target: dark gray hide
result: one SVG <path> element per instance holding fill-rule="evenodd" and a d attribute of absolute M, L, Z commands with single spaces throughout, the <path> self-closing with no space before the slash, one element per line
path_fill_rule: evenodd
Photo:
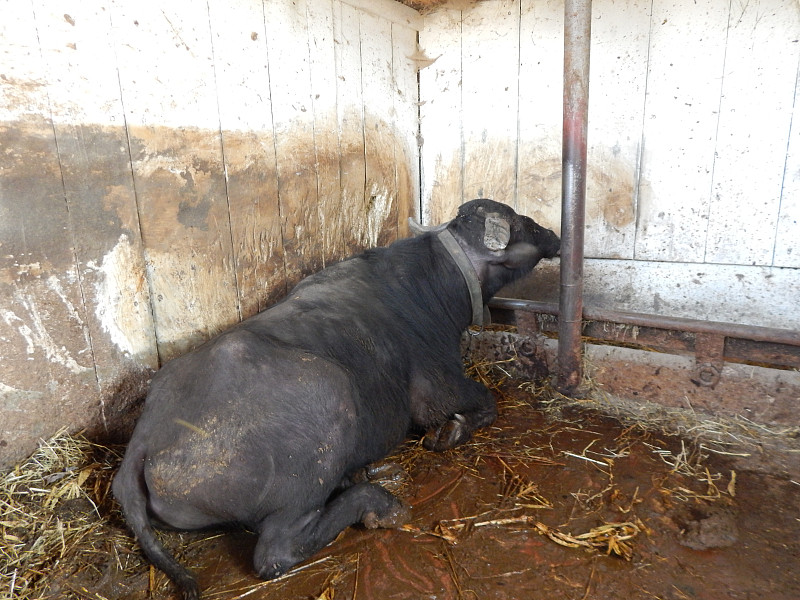
<path fill-rule="evenodd" d="M 466 279 L 434 231 L 347 259 L 303 280 L 282 302 L 226 331 L 194 351 L 167 363 L 154 377 L 145 406 L 112 489 L 148 558 L 174 581 L 189 600 L 200 597 L 196 581 L 161 545 L 153 533 L 151 518 L 177 529 L 192 529 L 231 524 L 245 525 L 259 535 L 254 557 L 255 570 L 263 579 L 276 577 L 328 544 L 346 527 L 359 522 L 369 527 L 397 527 L 408 518 L 408 507 L 378 485 L 352 481 L 355 473 L 390 453 L 412 429 L 428 432 L 423 442 L 428 449 L 443 450 L 464 442 L 475 429 L 489 424 L 497 417 L 494 397 L 484 386 L 463 376 L 459 340 L 473 313 Z M 465 203 L 446 227 L 473 266 L 484 303 L 503 286 L 531 271 L 540 259 L 556 256 L 560 243 L 557 235 L 502 204 L 485 199 Z"/>

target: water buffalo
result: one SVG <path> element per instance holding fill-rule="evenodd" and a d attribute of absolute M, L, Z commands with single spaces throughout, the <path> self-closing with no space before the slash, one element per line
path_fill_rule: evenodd
<path fill-rule="evenodd" d="M 155 537 L 151 520 L 176 529 L 195 529 L 221 525 L 243 525 L 258 534 L 253 563 L 260 578 L 275 578 L 324 547 L 348 526 L 359 522 L 369 528 L 401 526 L 408 517 L 408 507 L 381 486 L 354 478 L 365 466 L 386 456 L 414 429 L 425 432 L 424 447 L 441 451 L 466 441 L 474 430 L 492 423 L 497 413 L 494 397 L 483 385 L 464 376 L 460 352 L 460 335 L 473 322 L 480 322 L 485 304 L 501 287 L 530 272 L 541 259 L 557 255 L 561 240 L 552 232 L 501 203 L 480 198 L 463 204 L 454 220 L 383 248 L 376 248 L 329 267 L 299 283 L 283 301 L 224 332 L 193 351 L 165 364 L 155 377 L 112 490 L 147 557 L 181 589 L 186 599 L 200 598 L 194 576 L 176 561 Z"/>

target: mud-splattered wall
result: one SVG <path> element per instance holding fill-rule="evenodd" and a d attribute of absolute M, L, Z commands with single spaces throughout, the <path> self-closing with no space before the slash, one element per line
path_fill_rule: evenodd
<path fill-rule="evenodd" d="M 676 0 L 594 0 L 592 22 L 585 283 L 586 303 L 615 309 L 800 329 L 800 106 L 798 88 L 800 5 L 796 0 L 751 0 L 747 2 Z M 559 227 L 560 213 L 564 2 L 559 0 L 432 0 L 419 43 L 434 63 L 420 72 L 423 216 L 434 222 L 453 213 L 461 199 L 483 195 L 507 201 L 550 226 Z M 512 292 L 554 301 L 558 274 L 555 266 L 536 273 L 536 285 L 549 281 L 543 290 L 520 285 Z"/>
<path fill-rule="evenodd" d="M 165 4 L 127 0 L 3 0 L 0 23 L 0 468 L 11 464 L 31 450 L 37 439 L 64 426 L 106 432 L 130 421 L 123 414 L 142 393 L 153 368 L 275 301 L 303 276 L 360 249 L 404 237 L 406 217 L 418 213 L 418 93 L 415 54 L 420 17 L 416 12 L 388 0 L 176 0 Z"/>

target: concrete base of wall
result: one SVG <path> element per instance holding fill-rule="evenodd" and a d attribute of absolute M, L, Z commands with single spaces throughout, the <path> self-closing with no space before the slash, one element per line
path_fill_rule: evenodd
<path fill-rule="evenodd" d="M 585 349 L 585 381 L 580 398 L 567 398 L 549 387 L 549 377 L 556 372 L 557 341 L 543 336 L 522 336 L 513 331 L 485 331 L 476 336 L 463 336 L 464 355 L 474 363 L 490 365 L 518 378 L 540 382 L 544 400 L 565 406 L 577 404 L 591 410 L 602 412 L 639 426 L 677 434 L 689 441 L 696 442 L 700 451 L 730 457 L 732 469 L 764 470 L 800 480 L 800 425 L 795 415 L 800 399 L 800 373 L 796 371 L 771 369 L 748 365 L 726 363 L 714 388 L 697 384 L 694 357 L 668 354 L 610 346 L 587 345 Z"/>

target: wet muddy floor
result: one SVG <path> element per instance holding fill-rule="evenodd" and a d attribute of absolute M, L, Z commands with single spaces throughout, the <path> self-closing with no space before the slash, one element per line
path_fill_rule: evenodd
<path fill-rule="evenodd" d="M 454 599 L 584 599 L 588 598 L 733 599 L 767 598 L 774 600 L 800 599 L 800 485 L 793 479 L 747 470 L 723 456 L 699 454 L 689 442 L 636 425 L 626 425 L 591 410 L 555 409 L 515 382 L 497 387 L 501 414 L 495 425 L 478 433 L 470 443 L 452 451 L 431 454 L 412 441 L 388 461 L 403 467 L 381 482 L 412 505 L 412 521 L 401 530 L 348 529 L 324 550 L 279 580 L 264 582 L 255 578 L 250 562 L 255 538 L 244 532 L 163 535 L 166 542 L 197 574 L 205 599 Z M 177 598 L 163 574 L 149 568 L 137 553 L 122 549 L 97 558 L 72 574 L 63 564 L 51 581 L 52 595 L 104 599 Z M 111 519 L 108 528 L 123 528 L 118 516 Z"/>

